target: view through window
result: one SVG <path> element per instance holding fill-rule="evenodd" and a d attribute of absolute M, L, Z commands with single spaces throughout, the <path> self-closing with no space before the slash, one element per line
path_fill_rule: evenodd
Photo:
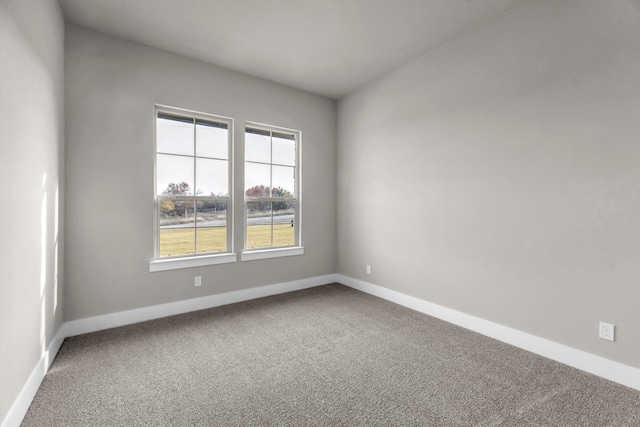
<path fill-rule="evenodd" d="M 289 247 L 299 245 L 298 229 L 299 207 L 299 191 L 297 175 L 297 156 L 299 149 L 299 133 L 262 126 L 247 126 L 245 130 L 245 175 L 246 249 Z"/>
<path fill-rule="evenodd" d="M 198 254 L 229 252 L 231 246 L 229 229 L 230 217 L 230 185 L 229 173 L 230 121 L 219 117 L 204 115 L 188 115 L 181 111 L 165 110 L 158 110 L 156 117 L 156 194 L 157 234 L 156 238 L 157 258 L 176 257 Z"/>
<path fill-rule="evenodd" d="M 152 263 L 152 271 L 190 266 L 234 262 L 238 259 L 232 249 L 236 246 L 241 248 L 242 260 L 247 260 L 303 254 L 300 236 L 300 132 L 267 125 L 246 123 L 244 135 L 244 159 L 238 159 L 235 166 L 244 169 L 244 199 L 234 206 L 232 189 L 233 153 L 233 119 L 169 107 L 155 106 L 155 259 Z M 244 244 L 233 241 L 232 224 L 234 207 L 244 211 Z M 205 258 L 199 255 L 216 255 Z"/>

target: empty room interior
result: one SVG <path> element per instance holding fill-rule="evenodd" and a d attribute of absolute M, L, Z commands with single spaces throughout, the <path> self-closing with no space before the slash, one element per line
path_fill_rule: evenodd
<path fill-rule="evenodd" d="M 640 0 L 185 0 L 0 0 L 0 183 L 5 204 L 0 230 L 0 427 L 47 425 L 576 425 L 640 425 Z"/>

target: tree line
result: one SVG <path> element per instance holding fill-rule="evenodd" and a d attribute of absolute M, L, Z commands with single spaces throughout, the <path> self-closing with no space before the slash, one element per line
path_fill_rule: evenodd
<path fill-rule="evenodd" d="M 188 200 L 162 200 L 160 203 L 160 215 L 165 218 L 174 217 L 185 217 L 194 212 L 194 201 Z M 258 185 L 246 190 L 245 195 L 248 197 L 294 197 L 289 191 L 280 187 L 269 188 L 268 186 Z M 279 201 L 273 202 L 251 202 L 249 205 L 250 212 L 263 211 L 271 210 L 270 203 L 274 211 L 286 210 L 294 207 L 293 202 Z M 185 196 L 190 196 L 192 193 L 190 186 L 187 182 L 173 183 L 172 181 L 167 187 L 162 194 L 168 196 L 174 195 Z M 227 209 L 227 202 L 219 200 L 202 200 L 197 202 L 197 206 L 198 210 L 215 211 L 223 211 Z M 195 195 L 200 195 L 198 191 Z M 212 192 L 210 196 L 215 196 Z"/>

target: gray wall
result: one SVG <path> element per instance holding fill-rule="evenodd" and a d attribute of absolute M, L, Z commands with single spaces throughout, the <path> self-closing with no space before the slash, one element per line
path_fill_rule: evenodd
<path fill-rule="evenodd" d="M 68 224 L 65 293 L 65 318 L 69 320 L 332 273 L 336 272 L 336 177 L 336 150 L 335 105 L 333 101 L 82 28 L 69 25 L 66 33 L 67 219 Z M 152 149 L 153 107 L 156 103 L 232 117 L 235 121 L 235 155 L 244 159 L 242 147 L 244 121 L 253 121 L 302 130 L 303 241 L 305 255 L 153 273 L 149 273 L 149 263 L 153 255 L 153 153 Z M 242 201 L 242 168 L 235 170 L 235 197 Z M 242 242 L 242 211 L 236 210 L 235 242 Z M 203 287 L 195 288 L 193 282 L 196 275 L 202 275 Z"/>
<path fill-rule="evenodd" d="M 63 206 L 63 175 L 62 171 L 63 143 L 64 24 L 57 2 L 52 0 L 23 1 L 15 0 L 1 0 L 0 8 L 0 192 L 3 196 L 0 231 L 0 423 L 5 417 L 61 323 L 63 317 L 62 294 L 63 215 L 59 207 Z"/>
<path fill-rule="evenodd" d="M 640 5 L 637 1 L 542 0 L 523 4 L 483 26 L 444 45 L 339 102 L 338 111 L 338 272 L 636 367 L 640 367 L 640 321 L 637 310 L 640 299 Z M 599 320 L 617 324 L 617 343 L 597 339 Z M 372 264 L 372 275 L 365 275 L 365 264 Z"/>

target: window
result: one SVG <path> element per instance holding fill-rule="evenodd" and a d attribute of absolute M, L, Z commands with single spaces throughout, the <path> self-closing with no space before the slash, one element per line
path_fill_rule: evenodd
<path fill-rule="evenodd" d="M 155 160 L 155 240 L 156 260 L 193 257 L 204 255 L 229 254 L 232 250 L 231 221 L 232 217 L 231 182 L 231 138 L 232 120 L 210 115 L 156 106 Z"/>
<path fill-rule="evenodd" d="M 260 125 L 248 124 L 245 130 L 245 254 L 251 251 L 280 248 L 300 248 L 300 187 L 299 166 L 300 132 Z M 243 254 L 243 260 L 254 258 Z"/>
<path fill-rule="evenodd" d="M 237 160 L 240 171 L 244 163 L 244 199 L 233 200 L 233 119 L 164 106 L 156 106 L 154 112 L 155 129 L 154 146 L 154 258 L 150 263 L 150 272 L 238 261 L 233 247 L 242 247 L 241 256 L 242 261 L 304 254 L 300 236 L 300 132 L 266 125 L 246 124 L 244 138 L 245 158 Z M 234 242 L 232 222 L 234 208 L 244 211 L 244 233 L 236 233 L 238 240 Z"/>

